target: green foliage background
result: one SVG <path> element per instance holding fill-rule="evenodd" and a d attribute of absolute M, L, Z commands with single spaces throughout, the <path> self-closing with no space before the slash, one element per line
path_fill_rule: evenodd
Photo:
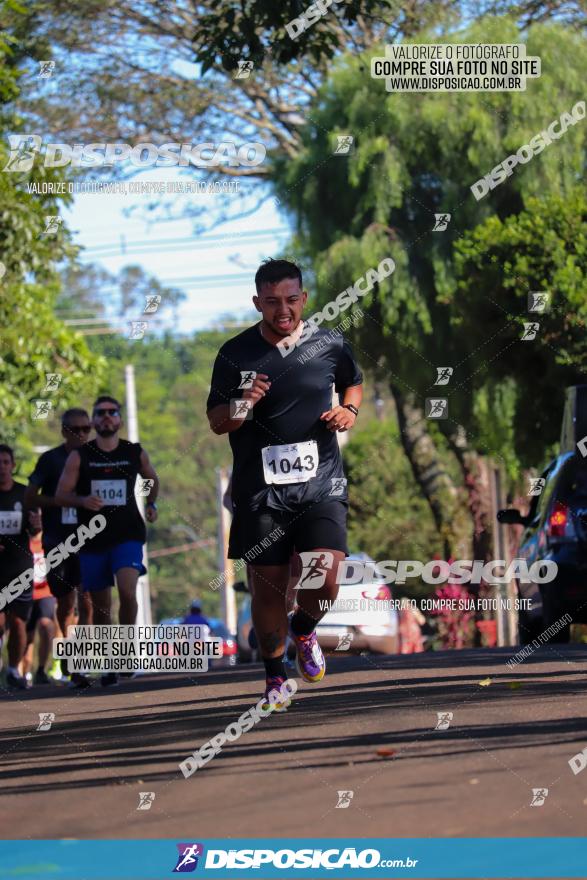
<path fill-rule="evenodd" d="M 298 110 L 302 123 L 278 108 L 260 137 L 281 127 L 281 138 L 269 144 L 270 167 L 262 169 L 296 229 L 289 249 L 303 261 L 313 294 L 309 310 L 327 302 L 385 256 L 393 256 L 397 270 L 362 302 L 366 317 L 350 334 L 366 378 L 367 404 L 344 452 L 351 496 L 350 545 L 377 558 L 427 558 L 442 551 L 442 541 L 398 437 L 390 385 L 410 390 L 420 402 L 430 392 L 438 365 L 456 364 L 448 428 L 466 430 L 470 449 L 502 460 L 514 488 L 527 467 L 539 467 L 556 446 L 564 385 L 585 380 L 587 300 L 587 202 L 584 183 L 587 123 L 580 122 L 479 203 L 471 196 L 469 186 L 584 96 L 587 50 L 581 29 L 542 16 L 542 4 L 509 4 L 515 16 L 474 18 L 461 3 L 412 4 L 413 17 L 396 32 L 416 42 L 451 41 L 513 43 L 520 41 L 520 16 L 538 6 L 537 17 L 552 20 L 523 29 L 528 54 L 542 57 L 542 77 L 529 81 L 526 93 L 389 94 L 370 74 L 370 57 L 384 52 L 362 20 L 364 13 L 380 14 L 391 29 L 402 17 L 402 3 L 365 1 L 347 4 L 338 25 L 326 19 L 279 55 L 270 45 L 301 4 L 256 4 L 222 3 L 201 5 L 205 14 L 196 31 L 174 17 L 174 4 L 162 12 L 181 52 L 187 47 L 217 78 L 190 84 L 138 67 L 130 90 L 119 72 L 126 58 L 100 70 L 74 69 L 92 116 L 63 105 L 63 93 L 32 101 L 27 110 L 82 138 L 94 127 L 101 139 L 116 139 L 119 122 L 155 138 L 170 114 L 195 136 L 203 121 L 222 134 L 238 93 L 230 74 L 236 53 L 249 49 L 261 63 L 272 54 L 282 69 L 268 71 L 264 101 L 271 106 L 281 74 L 287 101 L 316 74 Z M 96 394 L 107 391 L 124 400 L 124 366 L 135 364 L 141 438 L 163 482 L 159 520 L 148 532 L 152 551 L 216 536 L 216 466 L 231 463 L 227 440 L 211 434 L 204 414 L 212 363 L 219 346 L 236 331 L 228 327 L 191 334 L 168 333 L 132 342 L 116 335 L 84 337 L 62 321 L 87 307 L 106 320 L 125 315 L 147 293 L 161 292 L 172 309 L 182 297 L 131 265 L 120 272 L 115 301 L 104 294 L 113 279 L 98 266 L 81 266 L 64 223 L 56 236 L 44 235 L 45 216 L 60 213 L 69 197 L 28 195 L 27 183 L 62 179 L 59 171 L 35 166 L 30 173 L 0 173 L 0 259 L 7 270 L 0 282 L 0 440 L 16 445 L 21 480 L 34 464 L 33 444 L 55 445 L 59 440 L 57 415 L 70 405 L 90 405 Z M 100 22 L 106 50 L 114 53 L 107 13 L 115 3 L 32 3 L 28 10 L 12 0 L 1 7 L 11 26 L 0 38 L 0 168 L 7 162 L 7 135 L 28 129 L 17 108 L 25 61 L 51 57 L 52 45 L 82 57 L 94 51 L 92 24 Z M 150 567 L 156 619 L 184 614 L 194 593 L 200 593 L 207 612 L 218 612 L 218 597 L 206 586 L 217 570 L 214 544 L 190 552 L 154 557 Z M 464 480 L 444 426 L 428 425 L 437 456 L 435 466 L 447 474 L 465 508 Z M 529 290 L 551 290 L 553 307 L 542 317 L 537 343 L 520 342 Z M 42 396 L 46 372 L 61 372 L 63 381 L 47 424 L 30 420 L 31 401 Z M 130 33 L 160 47 L 150 14 L 160 5 L 144 1 L 145 16 L 127 4 Z M 355 149 L 347 158 L 332 154 L 338 133 L 354 135 Z M 430 234 L 434 212 L 453 213 L 446 233 Z M 385 403 L 385 419 L 376 421 L 372 398 L 376 382 Z M 243 120 L 248 136 L 257 135 L 253 113 Z M 354 51 L 354 39 L 362 35 L 361 51 Z M 72 30 L 58 27 L 66 16 Z"/>

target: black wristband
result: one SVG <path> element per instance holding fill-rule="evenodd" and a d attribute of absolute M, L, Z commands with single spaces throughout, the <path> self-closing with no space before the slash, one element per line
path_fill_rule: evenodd
<path fill-rule="evenodd" d="M 358 408 L 351 404 L 346 404 L 342 406 L 344 407 L 342 408 L 346 408 L 350 411 L 357 417 L 359 412 Z"/>

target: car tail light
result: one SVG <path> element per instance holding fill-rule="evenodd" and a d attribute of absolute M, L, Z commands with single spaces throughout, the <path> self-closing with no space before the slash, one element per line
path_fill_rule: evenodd
<path fill-rule="evenodd" d="M 569 520 L 569 509 L 567 505 L 559 501 L 556 501 L 550 514 L 548 526 L 548 533 L 550 537 L 564 537 L 568 535 L 568 527 L 572 525 Z"/>

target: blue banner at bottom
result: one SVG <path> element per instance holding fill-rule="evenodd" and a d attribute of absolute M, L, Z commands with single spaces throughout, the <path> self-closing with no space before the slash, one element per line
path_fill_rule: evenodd
<path fill-rule="evenodd" d="M 365 880 L 392 878 L 516 878 L 585 878 L 587 874 L 587 838 L 490 838 L 444 839 L 407 838 L 399 839 L 282 839 L 134 840 L 32 840 L 0 841 L 0 878 L 15 880 L 71 880 L 162 880 L 182 874 L 218 879 L 253 876 L 257 878 L 330 878 L 334 880 L 361 877 Z"/>

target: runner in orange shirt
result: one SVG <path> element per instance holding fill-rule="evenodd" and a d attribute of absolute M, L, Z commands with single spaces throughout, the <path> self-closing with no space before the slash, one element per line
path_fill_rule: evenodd
<path fill-rule="evenodd" d="M 27 677 L 33 667 L 34 644 L 35 631 L 39 632 L 38 668 L 34 676 L 34 684 L 39 685 L 51 684 L 53 680 L 47 675 L 45 668 L 50 656 L 52 642 L 56 632 L 56 623 L 55 616 L 57 601 L 51 592 L 47 582 L 41 532 L 30 538 L 30 548 L 34 558 L 33 601 L 33 608 L 27 626 L 27 647 L 22 663 L 22 673 Z"/>

